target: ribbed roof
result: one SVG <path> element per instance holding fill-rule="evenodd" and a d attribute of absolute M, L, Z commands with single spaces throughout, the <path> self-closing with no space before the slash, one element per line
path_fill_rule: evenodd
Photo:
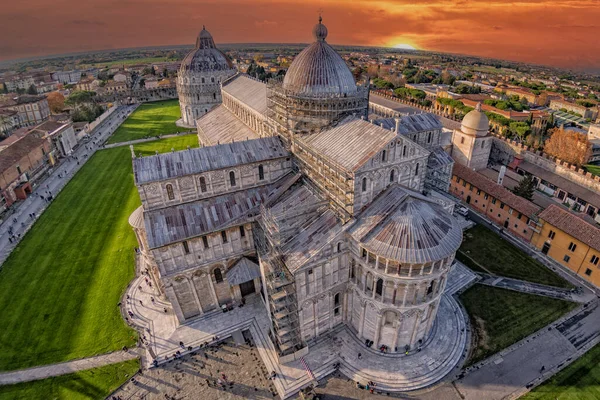
<path fill-rule="evenodd" d="M 129 224 L 135 229 L 145 229 L 144 222 L 143 210 L 143 206 L 139 206 L 130 216 L 128 220 Z"/>
<path fill-rule="evenodd" d="M 223 83 L 222 91 L 237 99 L 246 106 L 265 116 L 267 110 L 267 99 L 266 84 L 250 77 L 244 74 L 238 74 L 227 81 Z"/>
<path fill-rule="evenodd" d="M 455 218 L 451 215 L 440 205 L 415 192 L 409 191 L 397 185 L 392 185 L 363 212 L 356 223 L 350 230 L 352 237 L 369 251 L 384 258 L 397 261 L 401 263 L 423 263 L 436 261 L 454 254 L 462 242 L 462 230 Z"/>
<path fill-rule="evenodd" d="M 198 119 L 196 123 L 202 143 L 207 146 L 260 138 L 257 134 L 232 113 L 223 105 L 221 104 Z"/>
<path fill-rule="evenodd" d="M 136 185 L 206 172 L 240 165 L 289 156 L 278 137 L 263 138 L 238 142 L 161 154 L 133 159 L 133 165 L 134 177 Z"/>
<path fill-rule="evenodd" d="M 357 87 L 352 73 L 342 58 L 325 40 L 327 33 L 327 28 L 319 22 L 312 31 L 316 41 L 299 53 L 290 66 L 284 78 L 283 88 L 301 96 L 310 96 L 320 97 L 327 95 L 351 95 L 357 93 Z"/>
<path fill-rule="evenodd" d="M 334 161 L 338 164 L 350 171 L 354 171 L 358 169 L 377 153 L 387 146 L 389 142 L 396 138 L 395 132 L 388 130 L 364 120 L 351 117 L 347 118 L 334 128 L 305 137 L 305 143 L 315 151 L 320 154 Z"/>
<path fill-rule="evenodd" d="M 180 69 L 181 72 L 199 72 L 234 69 L 233 64 L 225 54 L 216 48 L 214 41 L 210 33 L 204 28 L 204 27 L 197 37 L 195 49 L 187 54 L 181 64 Z"/>

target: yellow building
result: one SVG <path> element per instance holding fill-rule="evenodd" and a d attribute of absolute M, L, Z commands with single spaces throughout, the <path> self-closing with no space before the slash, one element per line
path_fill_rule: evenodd
<path fill-rule="evenodd" d="M 532 242 L 536 248 L 564 266 L 568 268 L 594 285 L 600 288 L 600 228 L 557 205 L 551 205 L 538 215 L 542 226 L 539 233 L 535 233 Z"/>

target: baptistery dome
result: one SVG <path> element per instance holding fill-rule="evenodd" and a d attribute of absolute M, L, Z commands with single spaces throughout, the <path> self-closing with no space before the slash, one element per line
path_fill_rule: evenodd
<path fill-rule="evenodd" d="M 197 38 L 195 47 L 183 60 L 180 68 L 181 71 L 198 72 L 220 70 L 227 70 L 233 68 L 233 64 L 225 54 L 216 48 L 212 35 L 203 27 Z"/>
<path fill-rule="evenodd" d="M 298 95 L 313 96 L 336 95 L 352 95 L 357 93 L 357 87 L 353 75 L 341 56 L 325 41 L 328 31 L 319 18 L 319 23 L 312 29 L 315 42 L 298 54 L 288 69 L 283 82 L 283 88 L 293 92 Z"/>
<path fill-rule="evenodd" d="M 203 27 L 196 40 L 196 46 L 182 61 L 177 78 L 177 87 L 182 117 L 178 125 L 192 127 L 196 125 L 196 120 L 222 102 L 220 83 L 235 74 L 237 71 L 227 56 L 216 47 L 212 35 Z"/>

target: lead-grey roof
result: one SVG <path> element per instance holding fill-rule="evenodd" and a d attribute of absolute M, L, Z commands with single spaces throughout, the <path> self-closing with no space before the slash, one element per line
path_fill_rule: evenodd
<path fill-rule="evenodd" d="M 441 130 L 443 127 L 441 123 L 437 118 L 437 117 L 430 113 L 423 113 L 419 114 L 414 114 L 400 117 L 399 129 L 398 133 L 404 135 L 408 135 L 424 131 Z M 385 118 L 383 119 L 377 119 L 372 122 L 379 125 L 386 129 L 396 129 L 396 122 L 395 118 Z"/>
<path fill-rule="evenodd" d="M 176 177 L 201 173 L 208 171 L 215 170 L 289 156 L 278 137 L 263 138 L 219 145 L 185 150 L 133 159 L 133 165 L 134 177 L 136 185 L 170 179 Z"/>
<path fill-rule="evenodd" d="M 260 269 L 258 265 L 247 258 L 243 256 L 239 261 L 234 264 L 226 273 L 227 282 L 228 282 L 230 286 L 238 285 L 252 280 L 261 276 Z"/>
<path fill-rule="evenodd" d="M 262 115 L 266 115 L 267 109 L 267 98 L 266 85 L 265 83 L 254 79 L 244 74 L 238 74 L 223 84 L 222 91 L 229 94 L 244 104 Z"/>
<path fill-rule="evenodd" d="M 433 202 L 421 195 L 403 188 L 397 185 L 392 185 L 365 210 L 354 225 L 349 230 L 350 235 L 358 242 L 369 251 L 381 257 L 403 263 L 423 263 L 436 261 L 454 254 L 462 242 L 462 229 L 454 217 L 444 210 L 441 205 Z"/>
<path fill-rule="evenodd" d="M 204 145 L 215 145 L 225 143 L 235 142 L 260 138 L 257 134 L 232 113 L 223 105 L 220 105 L 204 115 L 196 121 L 199 135 Z"/>
<path fill-rule="evenodd" d="M 195 237 L 201 236 L 214 231 L 219 231 L 231 226 L 239 225 L 249 222 L 258 212 L 259 207 L 287 182 L 287 179 L 281 178 L 276 183 L 239 191 L 199 201 L 181 204 L 164 208 L 144 212 L 144 218 L 149 248 L 156 248 Z"/>
<path fill-rule="evenodd" d="M 438 147 L 431 152 L 428 158 L 428 168 L 434 169 L 445 166 L 454 164 L 454 161 L 451 156 L 442 149 Z"/>
<path fill-rule="evenodd" d="M 350 117 L 349 117 L 333 128 L 325 131 L 306 136 L 303 140 L 306 144 L 319 154 L 332 160 L 349 171 L 356 171 L 390 142 L 396 137 L 396 133 L 364 120 Z"/>

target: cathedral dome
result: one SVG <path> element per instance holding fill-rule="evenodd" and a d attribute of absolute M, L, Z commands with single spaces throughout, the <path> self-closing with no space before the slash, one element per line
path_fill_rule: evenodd
<path fill-rule="evenodd" d="M 466 114 L 462 121 L 461 126 L 461 131 L 469 135 L 478 136 L 483 136 L 487 135 L 489 128 L 489 120 L 485 113 L 481 109 L 481 103 L 478 103 L 475 109 Z"/>
<path fill-rule="evenodd" d="M 288 69 L 283 82 L 283 88 L 298 95 L 319 97 L 329 95 L 353 95 L 357 93 L 357 87 L 352 73 L 342 58 L 330 45 L 325 42 L 328 32 L 327 28 L 321 22 L 319 17 L 319 22 L 313 29 L 314 42 L 298 54 Z"/>
<path fill-rule="evenodd" d="M 233 65 L 229 59 L 224 53 L 217 49 L 211 34 L 204 27 L 197 37 L 195 49 L 188 53 L 181 64 L 180 71 L 185 72 L 194 72 L 217 71 L 233 69 Z"/>

